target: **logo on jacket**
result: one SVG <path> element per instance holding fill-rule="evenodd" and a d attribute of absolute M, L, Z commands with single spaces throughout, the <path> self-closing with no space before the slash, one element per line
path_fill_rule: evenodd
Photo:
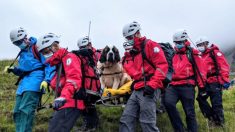
<path fill-rule="evenodd" d="M 154 53 L 158 53 L 160 50 L 158 47 L 154 47 Z"/>
<path fill-rule="evenodd" d="M 70 65 L 72 61 L 71 58 L 68 58 L 66 61 L 66 65 Z"/>
<path fill-rule="evenodd" d="M 218 56 L 222 56 L 222 53 L 218 52 L 217 55 Z"/>

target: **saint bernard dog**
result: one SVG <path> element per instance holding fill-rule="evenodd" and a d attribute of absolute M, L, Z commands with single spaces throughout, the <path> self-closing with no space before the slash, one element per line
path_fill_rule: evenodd
<path fill-rule="evenodd" d="M 102 51 L 100 59 L 98 63 L 97 68 L 99 69 L 100 73 L 101 88 L 110 88 L 117 89 L 130 80 L 131 80 L 130 76 L 126 73 L 124 71 L 122 65 L 120 61 L 120 55 L 118 50 L 115 46 L 111 45 L 113 46 L 106 46 Z"/>

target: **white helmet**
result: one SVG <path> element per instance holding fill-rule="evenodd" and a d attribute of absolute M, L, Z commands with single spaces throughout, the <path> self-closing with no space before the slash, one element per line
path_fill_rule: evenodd
<path fill-rule="evenodd" d="M 90 43 L 88 42 L 91 42 L 90 38 L 87 36 L 80 38 L 77 43 L 78 48 L 79 47 L 86 46 Z"/>
<path fill-rule="evenodd" d="M 56 35 L 52 33 L 48 33 L 48 34 L 41 36 L 38 40 L 36 46 L 37 44 L 37 48 L 39 52 L 40 51 L 45 48 L 51 46 L 54 42 L 58 42 L 59 44 L 60 40 L 59 37 Z"/>
<path fill-rule="evenodd" d="M 134 21 L 134 22 L 127 24 L 123 27 L 123 36 L 126 37 L 133 35 L 142 28 L 140 28 L 140 24 L 138 24 L 138 23 Z"/>
<path fill-rule="evenodd" d="M 10 38 L 13 43 L 20 40 L 25 38 L 27 35 L 27 33 L 25 29 L 21 27 L 14 29 L 10 32 Z"/>
<path fill-rule="evenodd" d="M 206 36 L 202 36 L 200 37 L 199 37 L 195 43 L 196 43 L 196 45 L 206 42 L 210 43 L 209 42 L 209 41 L 207 37 Z"/>
<path fill-rule="evenodd" d="M 174 32 L 173 38 L 173 41 L 184 41 L 188 39 L 188 35 L 186 31 L 187 30 L 182 29 L 178 30 L 175 34 Z"/>
<path fill-rule="evenodd" d="M 127 51 L 131 50 L 133 47 L 133 45 L 127 42 L 124 42 L 123 45 L 124 49 Z"/>

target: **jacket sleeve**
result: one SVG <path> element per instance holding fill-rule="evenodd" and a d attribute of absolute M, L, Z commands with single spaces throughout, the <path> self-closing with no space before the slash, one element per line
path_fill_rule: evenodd
<path fill-rule="evenodd" d="M 196 74 L 197 74 L 196 77 L 198 83 L 198 87 L 200 88 L 204 88 L 204 87 L 206 80 L 206 72 L 207 72 L 201 56 L 200 55 L 196 53 L 197 54 L 194 54 L 195 61 L 197 66 L 198 70 Z"/>
<path fill-rule="evenodd" d="M 45 74 L 44 81 L 48 82 L 49 83 L 50 83 L 55 74 L 56 70 L 56 67 L 54 66 L 50 66 L 50 64 L 46 63 L 46 61 L 45 57 L 41 54 L 40 53 L 40 58 L 42 63 L 43 63 L 45 67 L 44 70 Z"/>
<path fill-rule="evenodd" d="M 230 67 L 223 53 L 218 50 L 215 50 L 214 53 L 218 66 L 219 70 L 219 76 L 220 76 L 222 80 L 221 79 L 222 83 L 230 82 L 229 81 L 229 75 Z"/>
<path fill-rule="evenodd" d="M 154 75 L 152 76 L 150 80 L 147 84 L 149 86 L 155 89 L 159 88 L 163 88 L 163 84 L 162 82 L 166 77 L 166 76 L 168 69 L 168 64 L 163 51 L 159 44 L 156 44 L 158 43 L 152 41 L 148 41 L 148 43 L 146 45 L 145 49 L 147 57 L 152 61 L 156 68 L 155 71 Z"/>
<path fill-rule="evenodd" d="M 12 71 L 14 75 L 19 76 L 21 76 L 25 73 L 17 67 L 14 67 L 13 71 Z"/>
<path fill-rule="evenodd" d="M 80 89 L 81 85 L 82 76 L 81 71 L 81 63 L 80 59 L 73 54 L 69 53 L 64 57 L 62 61 L 63 63 L 63 69 L 64 67 L 66 81 L 64 87 L 62 88 L 61 97 L 69 98 L 73 98 L 74 93 L 79 89 Z"/>
<path fill-rule="evenodd" d="M 50 66 L 49 64 L 45 64 L 45 70 L 44 68 L 45 73 L 45 77 L 44 80 L 49 83 L 50 83 L 55 74 L 56 70 L 55 71 L 56 67 L 54 66 Z"/>

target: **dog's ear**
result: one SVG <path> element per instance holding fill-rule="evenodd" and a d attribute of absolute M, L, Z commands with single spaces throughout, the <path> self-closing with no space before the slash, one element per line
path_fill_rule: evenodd
<path fill-rule="evenodd" d="M 107 51 L 108 46 L 107 46 L 102 50 L 101 55 L 99 60 L 102 64 L 103 63 L 107 61 L 106 59 Z"/>
<path fill-rule="evenodd" d="M 114 45 L 113 47 L 113 51 L 115 55 L 115 60 L 118 62 L 121 60 L 120 55 L 118 50 Z"/>

